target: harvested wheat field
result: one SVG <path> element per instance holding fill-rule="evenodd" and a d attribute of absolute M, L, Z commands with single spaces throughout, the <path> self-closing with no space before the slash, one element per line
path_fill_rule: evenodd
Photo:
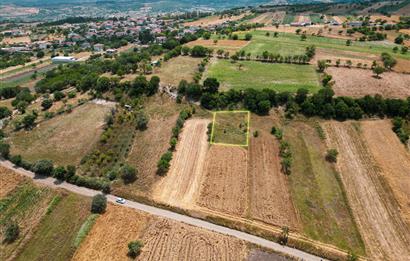
<path fill-rule="evenodd" d="M 222 235 L 188 225 L 164 219 L 155 219 L 149 225 L 142 237 L 144 244 L 141 254 L 138 260 L 157 261 L 174 260 L 187 261 L 194 260 L 202 261 L 214 260 L 212 261 L 221 260 L 225 261 L 234 260 L 244 260 L 247 254 L 247 245 L 242 241 L 228 236 Z"/>
<path fill-rule="evenodd" d="M 361 97 L 367 95 L 372 95 L 379 94 L 385 97 L 394 98 L 407 98 L 410 94 L 410 74 L 402 74 L 394 72 L 386 72 L 382 74 L 380 79 L 375 78 L 373 73 L 371 70 L 350 68 L 343 68 L 331 67 L 326 70 L 330 75 L 332 75 L 335 82 L 333 89 L 337 96 L 342 96 Z"/>
<path fill-rule="evenodd" d="M 285 18 L 286 13 L 282 11 L 278 12 L 270 12 L 264 13 L 254 18 L 249 21 L 251 23 L 262 23 L 266 25 L 272 25 L 272 23 L 276 23 L 278 24 L 282 23 L 284 16 Z"/>
<path fill-rule="evenodd" d="M 127 208 L 109 204 L 105 213 L 99 217 L 91 230 L 76 252 L 72 260 L 82 261 L 83 260 L 108 260 L 112 261 L 117 260 L 127 260 L 128 247 L 127 246 L 130 241 L 136 240 L 141 237 L 142 232 L 146 225 L 149 219 L 149 215 Z"/>
<path fill-rule="evenodd" d="M 285 225 L 292 228 L 298 227 L 298 223 L 296 213 L 291 199 L 287 177 L 281 171 L 279 152 L 279 145 L 274 136 L 267 132 L 263 131 L 259 131 L 260 135 L 256 138 L 252 137 L 250 140 L 249 151 L 249 158 L 248 169 L 251 193 L 250 206 L 251 217 L 263 222 L 279 226 Z"/>
<path fill-rule="evenodd" d="M 11 153 L 15 155 L 21 154 L 26 159 L 30 161 L 35 161 L 41 159 L 49 159 L 60 165 L 65 165 L 70 164 L 75 165 L 79 163 L 82 157 L 88 153 L 93 146 L 98 140 L 103 130 L 104 120 L 111 107 L 109 106 L 88 103 L 75 108 L 71 113 L 59 115 L 51 119 L 38 124 L 32 131 L 25 131 L 13 132 L 10 138 L 11 148 Z"/>
<path fill-rule="evenodd" d="M 367 144 L 372 155 L 380 168 L 382 177 L 386 180 L 393 193 L 395 198 L 399 204 L 402 216 L 409 226 L 410 228 L 410 153 L 406 148 L 399 140 L 395 133 L 391 130 L 392 126 L 389 120 L 378 120 L 376 121 L 365 121 L 361 123 L 362 127 L 364 140 Z"/>
<path fill-rule="evenodd" d="M 18 174 L 12 170 L 9 169 L 2 166 L 0 166 L 0 198 L 1 198 L 5 197 L 8 193 L 14 190 L 19 184 L 25 180 L 23 176 Z"/>
<path fill-rule="evenodd" d="M 339 60 L 341 65 L 345 65 L 349 59 L 352 63 L 354 67 L 360 62 L 364 68 L 365 63 L 369 69 L 373 61 L 379 61 L 381 56 L 373 54 L 356 52 L 351 51 L 339 50 L 321 48 L 317 48 L 315 56 L 310 63 L 316 65 L 318 60 L 330 60 L 330 65 L 336 65 L 336 61 Z"/>
<path fill-rule="evenodd" d="M 344 123 L 332 121 L 323 124 L 327 137 L 328 148 L 337 148 L 339 153 L 337 167 L 346 190 L 347 197 L 353 212 L 354 217 L 365 243 L 367 255 L 374 260 L 410 260 L 410 229 L 401 218 L 398 210 L 397 203 L 390 198 L 390 192 L 384 188 L 380 173 L 381 171 L 371 154 L 371 152 L 366 144 L 362 139 L 360 132 L 361 126 L 356 122 L 344 122 Z"/>
<path fill-rule="evenodd" d="M 243 148 L 239 147 L 222 146 L 218 145 L 212 145 L 207 154 L 205 165 L 205 177 L 202 186 L 198 204 L 209 209 L 240 216 L 244 216 L 247 206 L 247 196 L 248 190 L 247 185 L 248 181 L 247 172 L 247 150 Z"/>
<path fill-rule="evenodd" d="M 195 58 L 188 56 L 178 56 L 166 62 L 162 63 L 161 67 L 155 67 L 154 70 L 153 75 L 159 76 L 161 80 L 161 84 L 167 84 L 177 86 L 182 79 L 183 79 L 189 82 L 193 81 L 193 78 L 198 67 L 202 59 L 200 58 Z M 132 79 L 134 79 L 136 75 L 132 75 Z"/>
<path fill-rule="evenodd" d="M 193 119 L 187 121 L 184 126 L 182 133 L 172 160 L 170 169 L 166 177 L 161 179 L 156 186 L 153 197 L 157 200 L 172 205 L 187 208 L 191 208 L 194 206 L 200 190 L 202 180 L 204 164 L 208 148 L 207 135 L 207 126 L 211 121 L 204 119 Z"/>
<path fill-rule="evenodd" d="M 240 19 L 244 17 L 245 15 L 246 14 L 241 14 L 237 16 L 230 16 L 226 15 L 222 17 L 220 16 L 210 16 L 199 19 L 195 21 L 184 23 L 185 28 L 186 27 L 193 26 L 199 26 L 203 27 L 215 25 L 218 25 L 228 21 L 235 21 Z"/>
<path fill-rule="evenodd" d="M 237 49 L 241 48 L 245 46 L 249 43 L 249 41 L 241 40 L 229 40 L 221 39 L 216 41 L 218 42 L 213 42 L 215 41 L 211 39 L 205 40 L 207 39 L 200 39 L 193 41 L 186 44 L 187 46 L 192 47 L 199 45 L 202 46 L 210 48 L 237 48 Z"/>

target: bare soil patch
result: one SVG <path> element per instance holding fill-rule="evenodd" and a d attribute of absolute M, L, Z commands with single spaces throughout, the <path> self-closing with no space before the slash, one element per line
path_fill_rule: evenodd
<path fill-rule="evenodd" d="M 223 39 L 219 40 L 215 43 L 214 40 L 209 39 L 209 40 L 202 39 L 198 39 L 198 40 L 193 41 L 186 44 L 187 46 L 191 47 L 199 45 L 202 46 L 210 48 L 241 48 L 245 46 L 249 43 L 249 41 L 241 40 L 227 40 Z"/>
<path fill-rule="evenodd" d="M 202 186 L 198 204 L 209 209 L 240 216 L 244 215 L 247 207 L 247 185 L 248 181 L 247 170 L 247 150 L 240 147 L 233 147 L 216 145 L 212 145 L 208 152 L 205 164 L 205 179 Z"/>
<path fill-rule="evenodd" d="M 164 219 L 157 219 L 151 222 L 147 229 L 142 237 L 144 243 L 144 247 L 138 260 L 156 261 L 169 260 L 201 260 L 205 261 L 212 260 L 244 260 L 247 254 L 247 249 L 246 245 L 243 241 L 230 237 L 211 232 L 206 230 Z"/>
<path fill-rule="evenodd" d="M 273 22 L 278 24 L 282 23 L 284 16 L 285 18 L 286 13 L 282 11 L 278 12 L 267 12 L 260 15 L 254 18 L 249 21 L 251 23 L 262 23 L 266 25 L 272 25 Z"/>
<path fill-rule="evenodd" d="M 357 123 L 347 122 L 342 123 L 333 121 L 323 124 L 327 137 L 328 147 L 337 149 L 339 153 L 337 168 L 340 173 L 342 181 L 346 189 L 347 196 L 357 224 L 365 243 L 367 254 L 374 260 L 407 260 L 410 255 L 410 249 L 409 228 L 400 217 L 396 204 L 390 199 L 388 190 L 386 191 L 380 178 L 380 170 L 360 134 L 360 127 Z"/>
<path fill-rule="evenodd" d="M 154 199 L 176 206 L 187 208 L 192 208 L 196 201 L 201 185 L 204 164 L 208 148 L 207 135 L 207 126 L 210 121 L 205 119 L 193 119 L 186 122 L 171 163 L 171 167 L 166 177 L 162 178 L 157 184 L 154 193 Z"/>
<path fill-rule="evenodd" d="M 10 44 L 27 43 L 31 43 L 31 40 L 29 36 L 20 36 L 18 37 L 5 37 L 2 41 L 3 44 Z"/>
<path fill-rule="evenodd" d="M 4 167 L 0 166 L 0 198 L 1 198 L 5 197 L 8 193 L 14 190 L 19 184 L 25 180 L 25 178 L 12 170 L 9 169 Z"/>
<path fill-rule="evenodd" d="M 388 22 L 386 23 L 396 23 L 400 22 L 400 16 L 398 15 L 384 16 L 386 15 L 371 15 L 370 17 L 370 21 L 376 21 L 377 19 L 381 19 L 382 21 L 385 20 Z"/>
<path fill-rule="evenodd" d="M 380 120 L 376 121 L 366 121 L 362 122 L 363 137 L 367 144 L 372 155 L 380 168 L 382 177 L 386 180 L 392 191 L 400 207 L 400 211 L 404 219 L 410 227 L 410 153 L 406 148 L 399 140 L 391 128 L 391 124 L 389 120 Z"/>
<path fill-rule="evenodd" d="M 128 208 L 112 205 L 110 204 L 104 214 L 99 217 L 91 230 L 74 255 L 73 260 L 79 261 L 96 260 L 127 260 L 128 247 L 127 246 L 129 242 L 140 238 L 141 232 L 149 219 L 148 215 L 136 211 Z"/>
<path fill-rule="evenodd" d="M 235 21 L 240 19 L 244 17 L 245 15 L 246 14 L 241 14 L 237 16 L 231 16 L 225 15 L 225 16 L 221 18 L 220 16 L 211 16 L 203 18 L 200 19 L 195 21 L 184 23 L 184 26 L 199 26 L 203 27 L 221 24 L 225 22 L 231 21 Z"/>
<path fill-rule="evenodd" d="M 352 61 L 353 66 L 357 66 L 358 63 L 361 63 L 363 67 L 366 63 L 368 69 L 370 68 L 373 61 L 380 61 L 380 56 L 372 54 L 356 52 L 340 50 L 333 50 L 321 48 L 318 48 L 315 56 L 312 61 L 312 64 L 316 65 L 318 60 L 330 60 L 330 64 L 335 65 L 337 60 L 340 60 L 340 65 L 345 65 L 348 60 Z"/>
<path fill-rule="evenodd" d="M 291 199 L 287 177 L 281 171 L 279 152 L 279 145 L 274 136 L 267 132 L 259 130 L 260 135 L 256 138 L 252 137 L 250 140 L 249 151 L 249 158 L 248 169 L 250 184 L 250 207 L 251 217 L 260 221 L 279 226 L 285 225 L 292 228 L 298 228 L 298 223 L 296 213 Z"/>
<path fill-rule="evenodd" d="M 386 72 L 382 74 L 380 79 L 373 77 L 373 72 L 370 70 L 351 68 L 342 68 L 332 67 L 327 69 L 327 72 L 332 75 L 335 82 L 333 88 L 337 96 L 346 96 L 359 97 L 367 95 L 372 95 L 379 94 L 385 97 L 396 98 L 407 98 L 410 94 L 410 75 L 393 72 Z"/>

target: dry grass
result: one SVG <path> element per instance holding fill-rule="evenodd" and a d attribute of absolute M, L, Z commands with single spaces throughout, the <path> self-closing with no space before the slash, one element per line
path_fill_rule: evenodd
<path fill-rule="evenodd" d="M 4 167 L 0 166 L 0 185 L 1 183 L 0 190 L 0 198 L 4 198 L 7 194 L 15 189 L 15 187 L 25 180 L 25 178 L 24 177 L 9 169 Z"/>
<path fill-rule="evenodd" d="M 244 17 L 245 15 L 246 14 L 241 14 L 237 16 L 229 16 L 225 15 L 222 19 L 220 16 L 211 16 L 205 17 L 195 21 L 184 23 L 184 26 L 199 26 L 203 27 L 215 25 L 218 25 L 228 21 L 235 21 L 240 19 Z"/>
<path fill-rule="evenodd" d="M 51 159 L 57 164 L 64 165 L 71 164 L 75 165 L 79 163 L 82 157 L 90 151 L 101 135 L 105 117 L 109 111 L 111 107 L 88 103 L 75 109 L 70 113 L 60 115 L 41 123 L 31 131 L 23 131 L 13 132 L 10 137 L 11 153 L 14 155 L 21 154 L 25 160 L 34 161 L 40 159 Z"/>

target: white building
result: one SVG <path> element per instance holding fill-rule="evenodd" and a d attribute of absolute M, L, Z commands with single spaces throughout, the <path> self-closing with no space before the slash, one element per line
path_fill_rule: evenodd
<path fill-rule="evenodd" d="M 72 63 L 77 61 L 74 57 L 58 56 L 51 58 L 53 64 L 54 63 Z"/>

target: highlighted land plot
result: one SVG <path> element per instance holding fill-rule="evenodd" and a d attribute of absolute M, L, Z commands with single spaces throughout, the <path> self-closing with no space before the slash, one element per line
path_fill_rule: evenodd
<path fill-rule="evenodd" d="M 218 112 L 214 112 L 210 143 L 218 145 L 235 146 L 248 146 L 249 139 L 250 117 L 250 111 L 220 111 Z"/>

